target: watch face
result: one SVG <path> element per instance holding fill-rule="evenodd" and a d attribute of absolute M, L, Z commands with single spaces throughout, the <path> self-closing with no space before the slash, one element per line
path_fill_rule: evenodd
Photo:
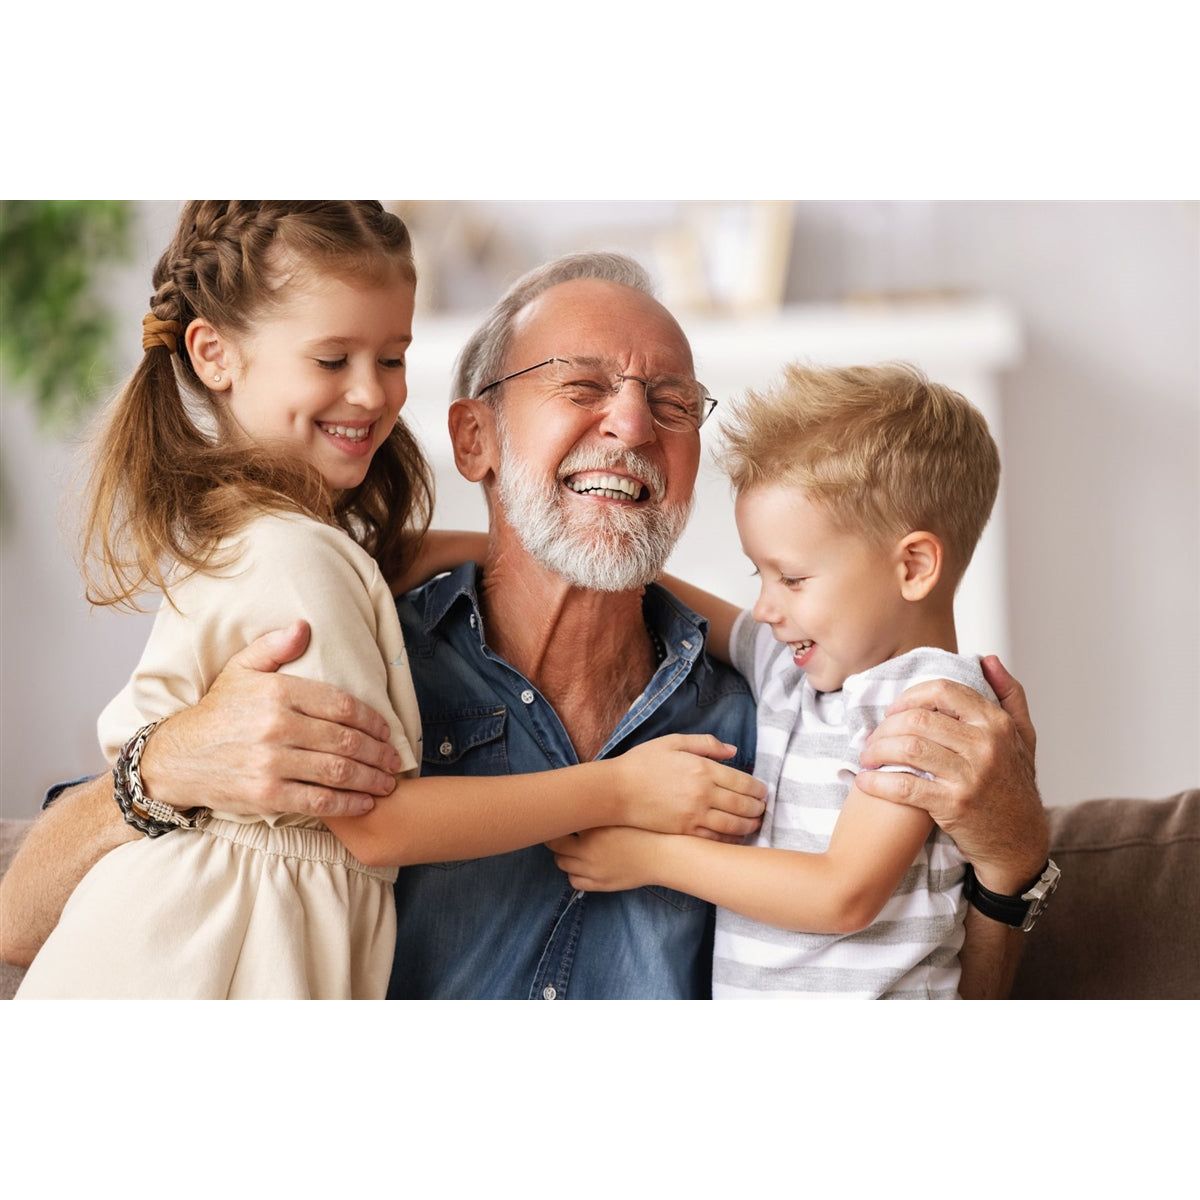
<path fill-rule="evenodd" d="M 1059 883 L 1061 872 L 1053 860 L 1049 860 L 1047 867 L 1038 881 L 1030 891 L 1023 894 L 1022 898 L 1030 901 L 1030 907 L 1021 928 L 1026 932 L 1032 929 L 1037 919 L 1045 908 Z"/>

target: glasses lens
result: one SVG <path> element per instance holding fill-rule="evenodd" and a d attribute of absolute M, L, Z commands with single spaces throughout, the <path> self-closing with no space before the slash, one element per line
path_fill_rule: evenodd
<path fill-rule="evenodd" d="M 613 393 L 613 373 L 600 363 L 572 360 L 555 360 L 551 365 L 551 378 L 556 391 L 559 395 L 582 408 L 591 409 L 604 404 Z"/>
<path fill-rule="evenodd" d="M 705 388 L 695 381 L 681 378 L 668 378 L 652 381 L 646 389 L 647 399 L 654 420 L 662 427 L 675 431 L 694 430 L 700 426 L 705 416 Z"/>

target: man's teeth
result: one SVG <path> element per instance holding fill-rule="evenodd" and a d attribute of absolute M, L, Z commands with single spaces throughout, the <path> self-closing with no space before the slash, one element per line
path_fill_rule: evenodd
<path fill-rule="evenodd" d="M 615 499 L 628 499 L 637 500 L 641 495 L 643 489 L 639 483 L 626 477 L 614 475 L 602 475 L 598 476 L 589 476 L 586 480 L 574 479 L 566 481 L 568 487 L 579 494 L 596 494 Z"/>
<path fill-rule="evenodd" d="M 318 422 L 319 426 L 324 430 L 332 434 L 354 441 L 362 440 L 368 437 L 371 431 L 371 427 L 354 428 Z"/>

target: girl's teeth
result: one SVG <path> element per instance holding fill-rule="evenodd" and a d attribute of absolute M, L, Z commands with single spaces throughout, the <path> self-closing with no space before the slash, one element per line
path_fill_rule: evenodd
<path fill-rule="evenodd" d="M 352 429 L 347 427 L 325 424 L 320 426 L 327 431 L 337 436 L 345 437 L 349 440 L 362 440 L 368 436 L 370 432 L 370 427 Z"/>

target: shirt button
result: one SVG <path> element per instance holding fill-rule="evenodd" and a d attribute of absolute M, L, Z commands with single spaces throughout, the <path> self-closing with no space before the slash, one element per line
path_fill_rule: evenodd
<path fill-rule="evenodd" d="M 524 704 L 528 705 L 533 703 L 535 699 L 534 691 L 527 689 L 521 692 L 520 698 Z"/>
<path fill-rule="evenodd" d="M 453 753 L 453 745 L 449 740 L 445 740 L 439 747 L 439 752 L 443 757 L 447 757 Z"/>
<path fill-rule="evenodd" d="M 543 991 L 542 995 L 545 1000 L 554 1000 L 557 996 L 557 990 L 552 986 L 547 986 Z"/>

